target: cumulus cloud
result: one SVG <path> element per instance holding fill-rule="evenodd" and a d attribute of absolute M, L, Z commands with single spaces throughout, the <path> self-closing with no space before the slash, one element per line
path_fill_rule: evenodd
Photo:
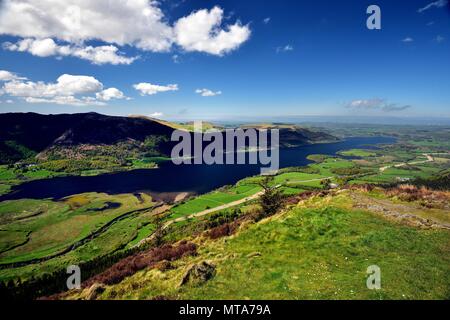
<path fill-rule="evenodd" d="M 268 17 L 264 19 L 263 22 L 264 24 L 268 24 L 271 20 L 271 19 L 272 18 Z"/>
<path fill-rule="evenodd" d="M 203 97 L 211 97 L 215 96 L 223 94 L 222 93 L 221 91 L 217 91 L 215 92 L 211 90 L 204 88 L 206 89 L 197 89 L 195 92 Z"/>
<path fill-rule="evenodd" d="M 386 112 L 393 112 L 402 111 L 413 107 L 409 105 L 400 105 L 393 103 L 389 103 L 384 99 L 376 98 L 371 99 L 366 99 L 354 100 L 350 102 L 345 104 L 345 107 L 354 109 L 375 110 L 380 110 Z"/>
<path fill-rule="evenodd" d="M 65 74 L 58 78 L 56 83 L 47 84 L 43 82 L 35 82 L 29 81 L 25 82 L 21 81 L 15 81 L 7 82 L 4 86 L 4 91 L 8 94 L 12 96 L 52 97 L 60 95 L 63 96 L 68 96 L 78 94 L 83 94 L 97 92 L 103 88 L 103 84 L 93 77 L 87 76 L 77 76 Z"/>
<path fill-rule="evenodd" d="M 178 88 L 179 89 L 177 84 L 170 84 L 166 86 L 152 84 L 150 83 L 139 83 L 132 86 L 138 91 L 139 91 L 142 96 L 149 95 L 154 95 L 158 93 L 172 91 L 178 91 Z"/>
<path fill-rule="evenodd" d="M 3 48 L 12 51 L 18 51 L 23 52 L 27 51 L 33 55 L 41 57 L 45 57 L 57 54 L 58 47 L 52 39 L 48 38 L 40 40 L 30 39 L 25 39 L 21 40 L 16 43 L 7 42 L 3 44 Z"/>
<path fill-rule="evenodd" d="M 410 37 L 407 37 L 403 39 L 402 42 L 407 43 L 415 42 L 414 41 L 414 39 Z"/>
<path fill-rule="evenodd" d="M 121 91 L 116 88 L 109 88 L 97 93 L 96 92 L 96 97 L 98 100 L 105 101 L 109 101 L 115 99 L 124 99 L 126 98 L 123 92 Z"/>
<path fill-rule="evenodd" d="M 103 84 L 95 78 L 90 76 L 84 76 L 64 74 L 57 79 L 55 83 L 46 83 L 41 81 L 35 82 L 16 78 L 6 82 L 1 89 L 4 95 L 20 98 L 29 103 L 48 103 L 64 105 L 86 106 L 87 105 L 105 105 L 105 101 L 109 101 L 113 99 L 121 99 L 125 98 L 122 92 L 114 88 L 103 90 Z"/>
<path fill-rule="evenodd" d="M 86 60 L 98 65 L 107 64 L 117 65 L 122 64 L 128 65 L 135 61 L 138 57 L 127 57 L 122 55 L 117 47 L 112 45 L 99 46 L 95 47 L 91 46 L 84 46 L 63 45 L 63 46 L 56 44 L 52 38 L 40 39 L 42 40 L 27 38 L 14 43 L 7 42 L 3 44 L 3 48 L 10 51 L 27 52 L 33 55 L 41 57 L 58 56 L 58 57 L 71 56 Z"/>
<path fill-rule="evenodd" d="M 0 70 L 0 81 L 4 81 L 21 80 L 25 80 L 27 79 L 23 77 L 19 77 L 17 74 L 4 70 Z"/>
<path fill-rule="evenodd" d="M 180 19 L 175 23 L 174 30 L 176 43 L 187 51 L 191 51 L 204 52 L 220 56 L 236 49 L 243 43 L 249 39 L 251 33 L 248 25 L 244 26 L 239 22 L 226 26 L 224 30 L 220 28 L 223 18 L 223 10 L 217 6 L 209 11 L 205 9 L 194 12 L 188 16 Z"/>
<path fill-rule="evenodd" d="M 425 6 L 425 7 L 418 9 L 418 12 L 421 13 L 434 7 L 437 8 L 445 7 L 448 3 L 448 0 L 438 0 L 430 3 Z"/>
<path fill-rule="evenodd" d="M 239 22 L 222 27 L 223 11 L 219 6 L 209 10 L 200 10 L 180 19 L 171 26 L 156 0 L 138 0 L 118 1 L 102 0 L 90 1 L 68 0 L 63 1 L 55 0 L 36 1 L 32 0 L 3 0 L 0 15 L 0 34 L 14 36 L 21 38 L 17 43 L 9 43 L 4 46 L 9 50 L 27 52 L 40 57 L 59 56 L 72 56 L 91 61 L 96 64 L 131 64 L 137 57 L 127 57 L 120 52 L 118 47 L 127 46 L 150 52 L 169 52 L 175 43 L 187 51 L 204 52 L 220 56 L 236 49 L 250 37 L 250 29 Z M 107 44 L 97 47 L 89 46 L 88 42 L 95 40 Z"/>
<path fill-rule="evenodd" d="M 98 40 L 119 45 L 131 45 L 150 51 L 165 51 L 170 48 L 172 32 L 171 28 L 164 20 L 164 15 L 158 6 L 156 1 L 137 0 L 123 1 L 100 0 L 92 1 L 66 0 L 65 1 L 53 0 L 38 1 L 30 0 L 4 0 L 2 4 L 2 10 L 0 14 L 0 33 L 26 38 L 35 38 L 39 39 L 50 38 L 61 40 L 70 43 L 79 43 L 91 40 Z"/>

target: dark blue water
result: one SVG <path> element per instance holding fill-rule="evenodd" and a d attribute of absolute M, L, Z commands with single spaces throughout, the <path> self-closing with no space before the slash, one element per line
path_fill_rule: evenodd
<path fill-rule="evenodd" d="M 39 199 L 51 198 L 60 199 L 70 195 L 88 192 L 99 192 L 111 194 L 147 192 L 157 197 L 157 194 L 186 192 L 199 194 L 208 192 L 222 186 L 234 184 L 243 178 L 260 174 L 260 165 L 185 165 L 177 166 L 168 162 L 161 165 L 160 169 L 146 170 L 137 170 L 87 177 L 72 176 L 32 181 L 15 187 L 11 193 L 0 197 L 0 201 L 26 198 Z M 355 148 L 373 146 L 377 144 L 394 143 L 396 139 L 388 137 L 355 137 L 336 143 L 311 145 L 300 147 L 280 150 L 280 168 L 306 165 L 310 163 L 306 156 L 313 154 L 335 155 L 338 151 Z"/>

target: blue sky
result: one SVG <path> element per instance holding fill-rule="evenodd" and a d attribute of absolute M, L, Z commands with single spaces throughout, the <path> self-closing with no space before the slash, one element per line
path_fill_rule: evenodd
<path fill-rule="evenodd" d="M 172 44 L 160 49 L 166 39 L 152 38 L 151 48 L 138 44 L 140 39 L 121 39 L 131 36 L 111 37 L 103 28 L 115 28 L 114 14 L 106 15 L 100 5 L 90 8 L 80 8 L 83 19 L 97 9 L 103 16 L 85 32 L 85 19 L 76 35 L 59 29 L 49 10 L 42 8 L 50 16 L 39 18 L 26 16 L 14 6 L 14 0 L 5 0 L 0 8 L 0 70 L 10 72 L 0 83 L 4 87 L 0 92 L 0 112 L 70 113 L 91 111 L 115 115 L 143 114 L 172 119 L 239 119 L 243 117 L 284 117 L 306 115 L 437 117 L 450 117 L 450 11 L 444 0 L 334 1 L 258 1 L 254 0 L 198 1 L 166 1 L 150 5 L 151 10 L 161 9 L 157 28 L 178 34 Z M 140 57 L 125 64 L 100 63 L 92 58 L 83 58 L 56 52 L 54 47 L 33 53 L 32 47 L 17 49 L 24 38 L 34 42 L 51 38 L 58 47 L 65 46 L 71 50 L 110 45 L 118 48 L 118 56 L 127 58 Z M 211 32 L 208 39 L 215 42 L 213 46 L 194 38 L 201 28 L 209 28 L 200 19 L 190 19 L 201 9 L 205 18 L 212 18 L 212 8 L 220 8 L 221 23 L 212 26 L 227 34 L 223 41 Z M 381 8 L 382 30 L 366 29 L 366 8 L 374 3 Z M 2 14 L 39 27 L 17 27 L 12 20 L 3 23 Z M 107 101 L 98 93 L 110 88 L 117 89 Z M 160 87 L 139 86 L 148 90 L 143 94 L 133 86 L 141 83 Z M 58 84 L 57 79 L 64 74 L 91 78 L 66 78 Z M 129 30 L 147 37 L 146 30 Z M 232 34 L 227 26 L 236 26 L 237 32 Z M 185 22 L 176 29 L 175 24 L 185 17 Z M 77 1 L 67 1 L 76 5 Z"/>

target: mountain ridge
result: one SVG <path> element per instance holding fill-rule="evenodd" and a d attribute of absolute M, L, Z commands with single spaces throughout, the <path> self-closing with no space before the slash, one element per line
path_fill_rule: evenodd
<path fill-rule="evenodd" d="M 120 144 L 130 144 L 137 148 L 150 146 L 154 151 L 163 155 L 168 155 L 173 144 L 169 141 L 174 130 L 181 129 L 190 131 L 190 125 L 178 124 L 142 116 L 111 116 L 90 112 L 86 113 L 46 115 L 35 113 L 8 113 L 0 114 L 0 163 L 12 163 L 37 155 L 46 157 L 46 154 L 56 149 L 62 150 L 87 146 L 88 149 L 92 147 L 113 146 Z M 299 127 L 273 126 L 280 129 L 280 147 L 292 147 L 327 141 L 336 141 L 337 139 L 329 134 Z M 150 143 L 145 143 L 149 137 L 153 138 Z M 255 125 L 254 129 L 263 129 Z"/>

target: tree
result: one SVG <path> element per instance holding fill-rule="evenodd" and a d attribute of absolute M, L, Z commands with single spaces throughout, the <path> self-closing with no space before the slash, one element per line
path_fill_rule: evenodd
<path fill-rule="evenodd" d="M 260 198 L 260 204 L 263 210 L 263 214 L 266 216 L 270 216 L 274 214 L 281 208 L 282 204 L 282 200 L 283 198 L 281 193 L 276 186 L 272 186 L 270 182 L 273 182 L 273 177 L 267 176 L 258 184 L 263 188 L 264 192 Z"/>
<path fill-rule="evenodd" d="M 324 179 L 326 180 L 322 180 L 320 183 L 323 187 L 325 190 L 329 190 L 331 187 L 332 182 L 331 181 L 330 179 Z"/>
<path fill-rule="evenodd" d="M 158 247 L 159 246 L 163 244 L 163 239 L 166 233 L 164 227 L 164 220 L 162 215 L 157 215 L 154 220 L 155 226 L 156 224 L 156 229 L 154 233 L 153 238 L 154 245 Z"/>

